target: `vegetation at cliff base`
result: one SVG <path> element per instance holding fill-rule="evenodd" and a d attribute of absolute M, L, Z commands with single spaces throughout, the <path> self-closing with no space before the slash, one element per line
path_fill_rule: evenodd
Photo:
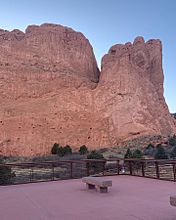
<path fill-rule="evenodd" d="M 11 168 L 12 167 L 6 166 L 5 165 L 1 159 L 0 161 L 0 185 L 5 185 L 11 183 L 13 175 Z"/>
<path fill-rule="evenodd" d="M 129 149 L 131 148 L 128 148 L 124 157 L 125 159 L 134 158 L 142 158 L 143 154 L 141 150 L 137 149 L 136 148 L 133 152 Z"/>
<path fill-rule="evenodd" d="M 134 157 L 133 156 L 132 152 L 129 147 L 126 152 L 124 158 L 126 159 Z"/>
<path fill-rule="evenodd" d="M 66 145 L 63 149 L 63 151 L 64 155 L 68 155 L 72 154 L 72 148 L 68 145 Z"/>
<path fill-rule="evenodd" d="M 174 146 L 170 154 L 171 159 L 176 159 L 176 146 Z"/>
<path fill-rule="evenodd" d="M 72 154 L 72 148 L 68 145 L 67 145 L 64 147 L 60 146 L 58 143 L 54 143 L 54 144 L 51 150 L 51 154 L 56 154 L 60 156 L 60 157 L 64 157 L 63 156 Z"/>
<path fill-rule="evenodd" d="M 79 150 L 80 155 L 84 155 L 88 153 L 89 152 L 87 147 L 84 145 L 82 145 Z"/>
<path fill-rule="evenodd" d="M 161 144 L 159 144 L 156 146 L 156 150 L 155 159 L 168 159 L 168 157 L 166 153 L 164 148 L 163 148 Z"/>
<path fill-rule="evenodd" d="M 59 144 L 55 143 L 54 144 L 51 150 L 52 155 L 53 154 L 57 154 L 58 152 Z"/>
<path fill-rule="evenodd" d="M 174 134 L 173 136 L 169 137 L 169 145 L 174 146 L 176 146 L 176 135 Z"/>
<path fill-rule="evenodd" d="M 104 170 L 104 164 L 106 163 L 102 162 L 92 162 L 92 160 L 89 164 L 89 168 L 93 168 L 94 170 L 94 172 L 100 172 Z M 93 150 L 87 157 L 87 159 L 94 159 L 99 160 L 97 159 L 101 160 L 105 159 L 103 155 L 97 151 L 95 150 Z"/>

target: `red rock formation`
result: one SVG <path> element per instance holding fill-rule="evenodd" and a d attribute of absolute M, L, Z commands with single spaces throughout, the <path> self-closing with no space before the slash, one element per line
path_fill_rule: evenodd
<path fill-rule="evenodd" d="M 0 30 L 0 77 L 1 81 L 0 94 L 0 101 L 1 105 L 0 114 L 0 150 L 2 154 L 23 155 L 37 155 L 49 152 L 53 142 L 59 142 L 63 144 L 70 143 L 76 144 L 85 142 L 88 138 L 84 133 L 87 128 L 87 124 L 91 124 L 87 121 L 91 114 L 91 90 L 96 87 L 99 77 L 99 73 L 92 47 L 87 39 L 80 33 L 59 25 L 48 24 L 44 24 L 40 26 L 29 26 L 24 33 L 18 30 L 10 31 Z M 90 108 L 89 113 L 86 109 Z"/>
<path fill-rule="evenodd" d="M 1 97 L 8 98 L 39 97 L 53 90 L 53 88 L 57 90 L 64 87 L 68 87 L 72 86 L 76 88 L 82 86 L 86 86 L 93 89 L 95 87 L 99 77 L 99 73 L 92 48 L 87 39 L 80 33 L 76 32 L 71 29 L 59 25 L 49 24 L 44 24 L 40 26 L 28 26 L 25 33 L 18 30 L 8 31 L 0 30 L 0 50 L 1 54 L 0 59 L 0 75 L 1 79 L 7 78 L 10 80 L 3 80 L 3 86 L 1 86 L 0 91 L 2 95 Z"/>
<path fill-rule="evenodd" d="M 91 148 L 97 148 L 117 145 L 122 140 L 148 134 L 161 134 L 166 135 L 175 132 L 175 128 L 167 107 L 163 97 L 163 82 L 162 61 L 161 44 L 159 40 L 151 40 L 145 43 L 143 38 L 140 37 L 136 38 L 133 44 L 129 43 L 122 45 L 114 45 L 102 59 L 102 71 L 99 79 L 99 72 L 93 52 L 92 48 L 87 39 L 80 33 L 59 25 L 48 24 L 44 24 L 40 26 L 29 26 L 24 33 L 18 30 L 10 31 L 0 30 L 0 101 L 1 105 L 0 114 L 0 153 L 6 155 L 22 155 L 27 156 L 36 155 L 40 155 L 49 153 L 54 142 L 57 142 L 63 145 L 69 144 L 76 148 L 84 144 Z"/>
<path fill-rule="evenodd" d="M 99 85 L 96 90 L 97 102 L 100 115 L 104 114 L 106 118 L 109 118 L 109 130 L 111 130 L 110 139 L 114 141 L 114 145 L 118 138 L 120 140 L 127 138 L 131 138 L 135 136 L 146 135 L 150 134 L 151 135 L 159 134 L 166 135 L 170 134 L 174 131 L 175 133 L 175 127 L 164 99 L 163 94 L 163 84 L 162 55 L 162 48 L 160 40 L 150 40 L 145 43 L 143 37 L 137 37 L 132 44 L 128 43 L 124 45 L 115 45 L 111 47 L 108 53 L 102 58 L 102 68 Z"/>
<path fill-rule="evenodd" d="M 173 116 L 175 127 L 176 125 L 176 113 L 171 114 L 172 118 Z"/>

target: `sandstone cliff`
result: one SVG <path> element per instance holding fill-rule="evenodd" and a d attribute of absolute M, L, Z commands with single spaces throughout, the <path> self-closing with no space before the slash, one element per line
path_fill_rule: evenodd
<path fill-rule="evenodd" d="M 160 40 L 151 40 L 145 43 L 143 38 L 139 37 L 132 44 L 128 43 L 124 45 L 114 45 L 102 59 L 102 69 L 100 74 L 98 69 L 93 50 L 89 42 L 82 34 L 71 29 L 60 25 L 48 24 L 44 24 L 40 26 L 29 26 L 24 33 L 18 30 L 11 31 L 11 32 L 0 29 L 0 101 L 1 105 L 0 112 L 0 154 L 7 155 L 22 155 L 27 156 L 36 155 L 40 155 L 49 153 L 54 142 L 58 142 L 62 145 L 69 144 L 77 149 L 81 144 L 86 144 L 90 148 L 110 147 L 116 145 L 123 140 L 129 139 L 139 136 L 152 134 L 153 135 L 158 134 L 167 135 L 175 132 L 175 126 L 164 99 L 163 92 L 162 51 Z"/>
<path fill-rule="evenodd" d="M 112 133 L 115 142 L 119 137 L 120 139 L 129 138 L 138 135 L 156 134 L 158 133 L 166 135 L 175 131 L 175 127 L 164 99 L 163 94 L 163 84 L 162 55 L 162 48 L 160 40 L 150 40 L 145 43 L 143 37 L 137 37 L 133 43 L 127 43 L 124 45 L 119 44 L 111 47 L 108 53 L 102 58 L 102 69 L 99 84 L 96 91 L 99 111 L 106 115 L 110 119 L 109 126 L 113 132 Z"/>

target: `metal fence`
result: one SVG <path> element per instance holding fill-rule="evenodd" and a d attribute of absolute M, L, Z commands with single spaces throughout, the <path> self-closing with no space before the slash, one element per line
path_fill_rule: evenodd
<path fill-rule="evenodd" d="M 165 180 L 172 181 L 176 181 L 176 160 L 160 160 L 128 159 L 124 159 L 116 158 L 118 159 L 94 160 L 61 160 L 56 162 L 50 161 L 52 162 L 28 163 L 18 163 L 0 164 L 0 185 L 20 184 L 47 181 L 52 181 L 66 179 L 79 178 L 90 175 L 97 176 L 127 175 L 144 177 Z"/>

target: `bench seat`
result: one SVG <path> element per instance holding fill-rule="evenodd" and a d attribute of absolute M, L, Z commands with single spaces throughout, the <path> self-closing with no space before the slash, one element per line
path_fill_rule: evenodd
<path fill-rule="evenodd" d="M 82 177 L 82 182 L 86 183 L 87 188 L 90 189 L 95 189 L 96 187 L 100 190 L 98 191 L 102 193 L 107 193 L 108 191 L 108 187 L 111 187 L 112 185 L 112 181 L 110 180 L 105 179 L 101 177 L 84 177 L 83 179 Z"/>
<path fill-rule="evenodd" d="M 176 196 L 170 196 L 170 203 L 172 206 L 176 206 Z"/>

